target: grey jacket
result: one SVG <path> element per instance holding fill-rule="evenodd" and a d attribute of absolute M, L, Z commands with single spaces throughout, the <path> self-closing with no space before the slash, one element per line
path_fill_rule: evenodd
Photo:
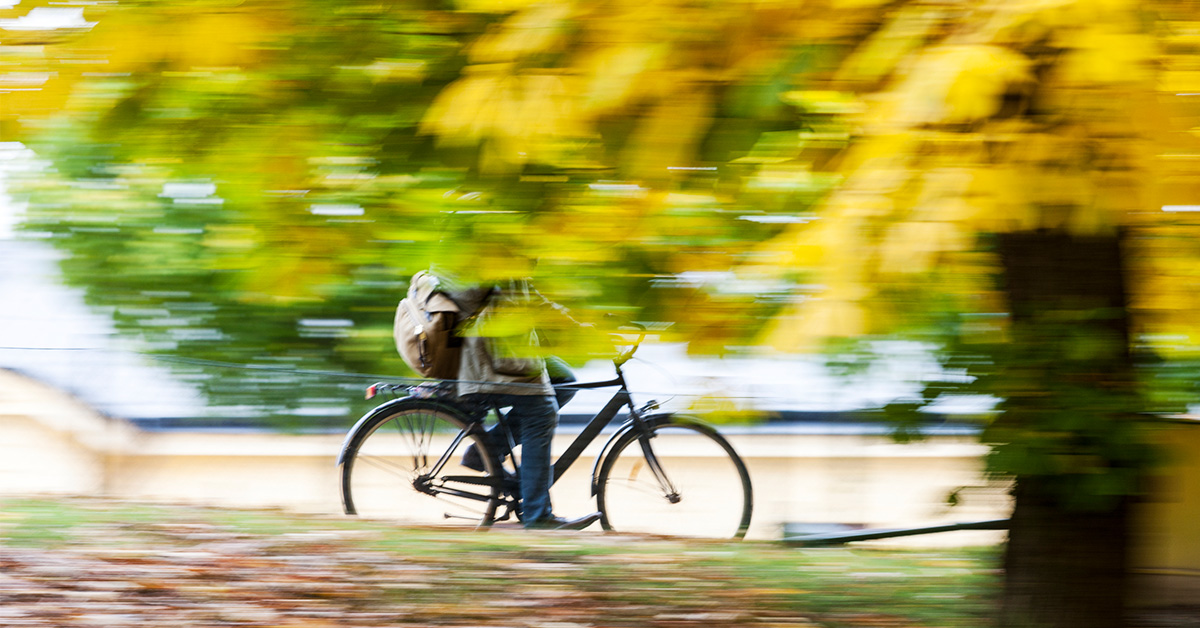
<path fill-rule="evenodd" d="M 459 395 L 482 394 L 553 395 L 549 377 L 544 367 L 535 375 L 511 375 L 496 372 L 487 344 L 488 338 L 470 334 L 470 319 L 484 307 L 491 298 L 496 298 L 501 287 L 497 286 L 477 286 L 452 291 L 448 294 L 461 308 L 460 322 L 466 326 L 458 375 L 457 391 Z M 565 313 L 560 306 L 551 302 L 534 290 L 528 290 L 534 305 L 554 308 Z"/>

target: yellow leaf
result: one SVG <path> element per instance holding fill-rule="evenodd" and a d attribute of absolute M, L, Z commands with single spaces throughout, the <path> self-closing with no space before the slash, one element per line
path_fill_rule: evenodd
<path fill-rule="evenodd" d="M 867 138 L 852 146 L 842 165 L 842 171 L 848 173 L 846 181 L 841 189 L 884 194 L 890 194 L 905 185 L 914 174 L 913 157 L 923 144 L 915 133 L 887 133 Z"/>
<path fill-rule="evenodd" d="M 1158 91 L 1170 93 L 1195 93 L 1200 92 L 1200 70 L 1194 70 L 1166 68 L 1159 75 Z"/>
<path fill-rule="evenodd" d="M 167 59 L 173 33 L 164 32 L 165 25 L 153 23 L 141 18 L 133 19 L 126 13 L 118 13 L 100 21 L 87 39 L 89 45 L 105 59 L 108 71 L 125 72 L 150 67 Z"/>
<path fill-rule="evenodd" d="M 493 136 L 513 140 L 522 139 L 527 129 L 527 120 L 524 115 L 526 106 L 521 77 L 515 76 L 506 76 L 498 80 L 496 89 L 492 92 L 490 98 L 479 106 L 483 109 L 477 117 L 477 131 L 479 136 Z"/>
<path fill-rule="evenodd" d="M 798 90 L 784 93 L 780 98 L 785 102 L 801 108 L 808 112 L 818 114 L 849 114 L 860 113 L 865 110 L 865 105 L 852 94 L 842 92 L 823 90 Z"/>
<path fill-rule="evenodd" d="M 569 3 L 547 2 L 529 5 L 483 35 L 470 48 L 470 60 L 474 63 L 490 63 L 515 61 L 532 54 L 548 52 L 556 49 L 563 43 L 566 32 L 566 20 L 573 10 Z"/>
<path fill-rule="evenodd" d="M 454 4 L 460 11 L 488 13 L 498 13 L 496 14 L 508 13 L 541 3 L 545 0 L 454 0 Z"/>
<path fill-rule="evenodd" d="M 880 253 L 880 270 L 885 273 L 926 273 L 932 268 L 937 246 L 935 235 L 934 223 L 916 222 L 906 222 L 892 227 L 882 243 Z"/>
<path fill-rule="evenodd" d="M 819 351 L 826 339 L 857 337 L 867 332 L 867 315 L 860 303 L 818 297 L 788 308 L 785 312 L 775 317 L 764 332 L 761 343 L 777 351 L 788 353 L 806 353 Z"/>
<path fill-rule="evenodd" d="M 890 4 L 890 0 L 830 0 L 829 4 L 835 9 L 858 9 L 879 7 L 886 4 Z"/>
<path fill-rule="evenodd" d="M 1016 169 L 1010 166 L 991 166 L 974 169 L 971 183 L 966 193 L 972 206 L 977 209 L 966 222 L 968 226 L 977 231 L 1004 232 L 1036 228 L 1038 222 L 1037 215 L 1030 204 L 1026 195 L 1025 183 Z"/>
<path fill-rule="evenodd" d="M 584 75 L 582 110 L 591 116 L 618 110 L 628 105 L 631 97 L 640 94 L 641 79 L 648 72 L 660 67 L 668 51 L 663 44 L 637 42 L 625 44 L 600 46 L 586 55 L 579 65 Z"/>
<path fill-rule="evenodd" d="M 1090 206 L 1095 198 L 1095 190 L 1091 179 L 1084 173 L 1077 170 L 1059 171 L 1050 171 L 1035 165 L 1028 169 L 1024 181 L 1025 189 L 1030 203 L 1037 206 Z"/>
<path fill-rule="evenodd" d="M 648 115 L 640 119 L 621 161 L 627 165 L 629 178 L 653 182 L 664 183 L 671 178 L 670 168 L 692 166 L 695 153 L 695 147 L 711 124 L 713 107 L 712 98 L 706 88 L 696 88 L 678 94 L 673 98 L 659 102 Z"/>
<path fill-rule="evenodd" d="M 973 173 L 970 169 L 961 167 L 936 167 L 924 173 L 921 179 L 920 189 L 912 204 L 923 213 L 935 218 L 958 220 L 964 216 L 949 214 L 948 210 L 959 209 L 953 205 L 948 205 L 945 201 L 962 199 L 973 180 Z"/>
<path fill-rule="evenodd" d="M 897 91 L 896 110 L 898 121 L 908 125 L 965 123 L 987 118 L 999 111 L 1004 93 L 1013 85 L 1030 81 L 1029 60 L 1016 52 L 996 46 L 982 45 L 946 45 L 932 48 L 919 59 Z"/>
<path fill-rule="evenodd" d="M 890 196 L 871 192 L 846 191 L 837 195 L 829 204 L 827 211 L 842 215 L 863 218 L 877 218 L 891 215 L 895 210 L 895 203 Z"/>
<path fill-rule="evenodd" d="M 1137 33 L 1115 32 L 1105 25 L 1096 25 L 1085 28 L 1070 43 L 1070 48 L 1054 74 L 1056 81 L 1066 85 L 1076 86 L 1105 85 L 1147 82 L 1154 77 L 1156 58 L 1154 41 L 1150 36 Z"/>
<path fill-rule="evenodd" d="M 364 73 L 371 77 L 376 82 L 392 81 L 403 82 L 419 82 L 424 79 L 428 71 L 427 63 L 420 59 L 377 59 L 370 64 L 361 68 Z"/>
<path fill-rule="evenodd" d="M 1112 232 L 1115 228 L 1112 213 L 1096 207 L 1075 207 L 1071 212 L 1066 225 L 1067 230 L 1074 235 L 1083 236 L 1092 236 Z"/>
<path fill-rule="evenodd" d="M 6 91 L 0 88 L 0 118 L 22 120 L 27 119 L 46 118 L 58 113 L 67 107 L 71 86 L 66 79 L 51 77 L 36 87 L 24 86 L 14 91 Z M 11 73 L 8 78 L 12 81 L 13 77 Z"/>
<path fill-rule="evenodd" d="M 439 141 L 448 145 L 467 145 L 475 143 L 490 129 L 493 116 L 487 107 L 492 104 L 503 87 L 503 77 L 493 74 L 476 73 L 465 76 L 443 89 L 431 105 L 421 123 L 420 132 L 439 136 Z"/>
<path fill-rule="evenodd" d="M 258 58 L 258 47 L 256 43 L 267 36 L 274 36 L 270 30 L 251 17 L 240 13 L 196 14 L 176 23 L 179 30 L 172 39 L 172 56 L 182 69 L 241 66 L 252 63 Z"/>
<path fill-rule="evenodd" d="M 891 73 L 902 60 L 921 45 L 939 18 L 937 11 L 921 7 L 904 7 L 885 26 L 873 34 L 842 64 L 835 77 L 839 81 L 860 81 L 875 82 Z"/>

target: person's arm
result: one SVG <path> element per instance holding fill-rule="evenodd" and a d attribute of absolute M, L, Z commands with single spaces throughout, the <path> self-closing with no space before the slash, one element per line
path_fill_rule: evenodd
<path fill-rule="evenodd" d="M 530 285 L 531 299 L 535 307 L 548 310 L 553 312 L 559 316 L 564 324 L 569 323 L 574 326 L 585 327 L 589 326 L 571 316 L 569 309 L 562 305 L 550 300 Z"/>

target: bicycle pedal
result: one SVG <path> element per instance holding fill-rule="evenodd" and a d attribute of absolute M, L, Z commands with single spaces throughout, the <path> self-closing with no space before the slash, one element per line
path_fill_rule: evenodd
<path fill-rule="evenodd" d="M 639 415 L 657 410 L 660 408 L 659 402 L 655 400 L 651 400 L 640 407 L 637 411 Z"/>
<path fill-rule="evenodd" d="M 519 521 L 521 520 L 519 507 L 519 503 L 514 500 L 512 501 L 506 501 L 504 504 L 504 512 L 498 517 L 493 520 L 497 522 L 504 522 L 513 519 Z"/>

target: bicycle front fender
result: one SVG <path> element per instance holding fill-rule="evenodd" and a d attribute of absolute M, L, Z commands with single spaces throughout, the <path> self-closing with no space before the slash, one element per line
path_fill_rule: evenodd
<path fill-rule="evenodd" d="M 594 498 L 598 492 L 599 474 L 604 462 L 613 446 L 626 434 L 635 428 L 632 418 L 622 423 L 605 444 L 596 459 L 593 467 L 591 485 L 591 494 Z M 661 423 L 667 423 L 674 419 L 675 413 L 660 413 L 642 417 L 642 420 L 652 427 Z"/>
<path fill-rule="evenodd" d="M 388 401 L 374 408 L 361 417 L 349 431 L 344 439 L 335 466 L 341 466 L 344 462 L 351 444 L 374 418 L 382 413 L 391 411 L 398 407 L 447 411 L 457 414 L 467 423 L 467 420 L 463 412 L 455 406 L 446 402 L 423 398 L 409 397 L 404 397 Z"/>

